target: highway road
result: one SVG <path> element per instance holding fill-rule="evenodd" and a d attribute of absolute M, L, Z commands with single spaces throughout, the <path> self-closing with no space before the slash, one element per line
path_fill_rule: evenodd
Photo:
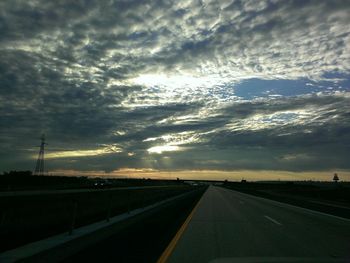
<path fill-rule="evenodd" d="M 187 221 L 174 239 L 158 262 L 179 263 L 213 262 L 217 263 L 230 262 L 350 262 L 350 220 L 329 215 L 245 194 L 220 187 L 210 186 Z"/>

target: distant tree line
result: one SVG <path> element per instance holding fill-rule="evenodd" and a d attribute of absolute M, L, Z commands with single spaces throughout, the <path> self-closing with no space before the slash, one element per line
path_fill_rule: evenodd
<path fill-rule="evenodd" d="M 33 175 L 32 171 L 20 171 L 12 170 L 14 171 L 5 172 L 4 171 L 2 175 L 7 176 L 31 176 Z"/>

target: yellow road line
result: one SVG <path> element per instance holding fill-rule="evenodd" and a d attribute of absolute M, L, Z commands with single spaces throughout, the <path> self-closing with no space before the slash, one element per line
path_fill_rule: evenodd
<path fill-rule="evenodd" d="M 202 199 L 200 199 L 187 218 L 179 230 L 171 241 L 168 246 L 164 251 L 158 260 L 157 263 L 164 263 L 166 262 L 173 251 L 177 243 L 186 229 L 194 214 L 201 200 Z"/>

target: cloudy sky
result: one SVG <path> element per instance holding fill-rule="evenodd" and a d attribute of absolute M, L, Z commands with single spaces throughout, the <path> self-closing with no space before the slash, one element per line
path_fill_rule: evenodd
<path fill-rule="evenodd" d="M 334 172 L 350 175 L 350 2 L 341 0 L 280 0 L 222 0 L 183 1 L 159 0 L 140 1 L 130 0 L 62 0 L 58 1 L 36 0 L 2 0 L 0 6 L 0 166 L 2 171 L 34 168 L 42 133 L 47 134 L 46 169 L 53 173 L 73 174 L 142 175 L 146 173 L 161 177 L 191 174 L 192 178 L 239 178 L 253 174 L 258 179 L 277 179 L 282 174 L 303 180 L 318 174 L 330 175 Z"/>

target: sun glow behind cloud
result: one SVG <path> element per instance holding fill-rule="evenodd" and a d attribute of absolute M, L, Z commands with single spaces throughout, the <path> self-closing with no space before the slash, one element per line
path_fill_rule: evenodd
<path fill-rule="evenodd" d="M 143 74 L 131 80 L 134 84 L 147 86 L 148 87 L 159 87 L 166 88 L 170 90 L 175 90 L 180 88 L 183 89 L 195 89 L 201 87 L 211 87 L 222 84 L 224 83 L 223 79 L 211 76 L 196 76 L 190 75 L 186 73 L 176 75 L 158 74 Z"/>
<path fill-rule="evenodd" d="M 156 146 L 152 147 L 147 150 L 149 153 L 153 153 L 162 154 L 163 152 L 167 152 L 178 151 L 181 149 L 179 146 L 173 145 L 163 145 L 161 146 Z"/>
<path fill-rule="evenodd" d="M 178 133 L 168 134 L 158 137 L 151 137 L 144 140 L 142 141 L 144 142 L 159 143 L 166 143 L 163 145 L 158 145 L 150 147 L 147 151 L 150 153 L 154 153 L 161 154 L 164 152 L 183 151 L 186 149 L 180 145 L 192 144 L 200 141 L 200 135 L 194 132 L 181 132 L 183 133 Z"/>
<path fill-rule="evenodd" d="M 226 82 L 232 84 L 238 81 L 231 78 L 226 78 L 217 74 L 199 75 L 190 71 L 184 71 L 177 74 L 167 74 L 166 72 L 157 74 L 140 74 L 138 77 L 127 80 L 126 83 L 133 85 L 138 85 L 142 87 L 142 92 L 138 91 L 129 93 L 129 96 L 122 102 L 122 106 L 131 108 L 152 106 L 157 105 L 166 105 L 170 103 L 187 103 L 210 102 L 220 102 L 228 100 L 232 101 L 238 98 L 234 94 L 233 89 L 227 89 L 225 86 Z"/>

